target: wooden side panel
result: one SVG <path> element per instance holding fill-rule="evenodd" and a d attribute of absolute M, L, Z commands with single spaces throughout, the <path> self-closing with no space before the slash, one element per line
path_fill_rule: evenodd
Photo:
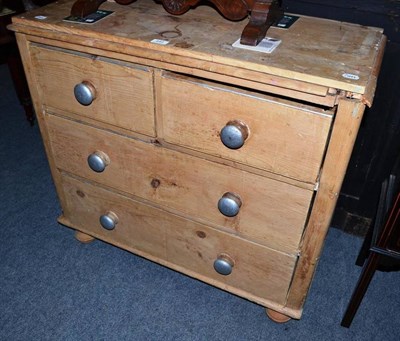
<path fill-rule="evenodd" d="M 165 72 L 160 81 L 161 87 L 159 98 L 163 129 L 163 136 L 166 141 L 220 157 L 232 160 L 295 179 L 311 183 L 316 181 L 319 171 L 332 119 L 332 112 L 295 103 L 276 99 L 266 96 L 192 78 L 184 77 Z M 240 149 L 233 150 L 224 146 L 220 139 L 220 131 L 228 122 L 236 120 L 240 121 L 248 126 L 250 133 L 248 138 Z"/>
<path fill-rule="evenodd" d="M 62 180 L 67 200 L 64 209 L 64 217 L 60 220 L 72 227 L 113 244 L 141 255 L 222 288 L 267 305 L 269 300 L 273 301 L 275 305 L 284 305 L 296 258 L 249 242 L 225 233 L 216 231 L 207 226 L 181 218 L 150 206 L 145 205 L 128 198 L 65 176 Z M 219 275 L 212 267 L 216 257 L 221 253 L 228 253 L 233 259 L 235 263 L 231 274 L 227 276 Z M 114 230 L 104 230 L 99 223 L 99 216 L 108 211 L 113 211 L 118 217 L 118 222 Z"/>
<path fill-rule="evenodd" d="M 365 105 L 357 101 L 344 100 L 340 101 L 333 131 L 322 173 L 319 187 L 302 243 L 299 261 L 295 273 L 288 299 L 287 307 L 291 309 L 301 309 L 305 299 L 313 277 L 322 249 L 326 234 L 330 225 L 330 221 L 333 214 L 343 180 L 364 111 Z"/>
<path fill-rule="evenodd" d="M 313 192 L 261 176 L 153 145 L 100 130 L 51 115 L 46 118 L 52 151 L 58 168 L 80 176 L 151 201 L 171 210 L 177 210 L 181 214 L 216 225 L 227 230 L 276 249 L 296 253 L 303 230 Z M 239 214 L 235 217 L 226 217 L 218 211 L 218 202 L 225 192 L 232 192 L 238 194 L 243 202 Z M 87 163 L 87 157 L 97 149 L 108 155 L 110 163 L 102 173 L 92 172 Z"/>
<path fill-rule="evenodd" d="M 39 90 L 35 76 L 35 71 L 30 52 L 31 44 L 26 35 L 16 33 L 16 37 L 20 54 L 22 59 L 25 73 L 28 83 L 36 115 L 37 121 L 39 126 L 51 172 L 52 178 L 54 182 L 58 197 L 62 207 L 65 200 L 60 183 L 60 174 L 57 170 L 51 150 L 48 134 L 44 120 L 42 100 L 39 95 L 40 88 Z"/>
<path fill-rule="evenodd" d="M 151 136 L 155 136 L 154 117 L 153 78 L 151 70 L 131 64 L 79 53 L 74 54 L 61 49 L 49 48 L 32 45 L 30 49 L 39 95 L 46 107 L 59 109 L 72 112 L 98 121 L 134 131 Z M 96 99 L 89 105 L 85 106 L 80 104 L 74 97 L 74 86 L 86 80 L 95 87 Z"/>

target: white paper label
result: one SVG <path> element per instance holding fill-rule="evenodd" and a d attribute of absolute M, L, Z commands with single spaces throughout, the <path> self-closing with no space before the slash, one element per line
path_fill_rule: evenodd
<path fill-rule="evenodd" d="M 239 39 L 231 45 L 234 46 L 232 47 L 238 48 L 254 51 L 266 53 L 270 53 L 274 51 L 277 46 L 281 43 L 281 40 L 279 40 L 272 38 L 266 37 L 256 46 L 252 46 L 240 44 L 240 39 Z"/>
<path fill-rule="evenodd" d="M 342 74 L 342 78 L 343 77 L 347 79 L 354 80 L 359 80 L 359 76 L 354 74 L 347 73 L 343 73 L 345 74 Z"/>
<path fill-rule="evenodd" d="M 151 43 L 162 45 L 166 45 L 170 42 L 167 40 L 158 39 L 155 39 L 151 40 Z"/>

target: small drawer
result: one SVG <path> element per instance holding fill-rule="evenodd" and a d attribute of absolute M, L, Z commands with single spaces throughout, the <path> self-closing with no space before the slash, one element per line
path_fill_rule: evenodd
<path fill-rule="evenodd" d="M 150 136 L 155 136 L 153 86 L 153 74 L 148 68 L 113 60 L 60 49 L 33 45 L 31 51 L 34 75 L 37 84 L 37 88 L 44 105 L 48 110 L 57 109 L 94 120 Z"/>
<path fill-rule="evenodd" d="M 318 175 L 325 149 L 332 119 L 332 113 L 319 108 L 302 105 L 231 87 L 165 72 L 161 77 L 160 103 L 163 137 L 168 142 L 227 159 L 302 181 L 314 183 Z"/>
<path fill-rule="evenodd" d="M 52 115 L 46 115 L 46 122 L 50 139 L 50 143 L 56 166 L 60 169 L 79 176 L 150 201 L 156 204 L 197 220 L 206 222 L 276 249 L 288 252 L 296 252 L 301 238 L 313 193 L 308 190 L 231 167 L 206 160 L 98 129 Z"/>
<path fill-rule="evenodd" d="M 67 176 L 62 177 L 62 186 L 65 198 L 64 216 L 59 220 L 63 223 L 98 238 L 138 254 L 216 286 L 261 303 L 271 301 L 284 305 L 293 271 L 297 260 L 296 256 L 278 252 L 231 235 L 217 231 L 205 225 L 188 220 L 136 201 Z M 111 212 L 118 221 L 113 229 L 102 227 L 101 218 Z"/>
<path fill-rule="evenodd" d="M 109 242 L 125 249 L 140 251 L 164 259 L 166 258 L 165 248 L 166 242 L 166 236 L 164 224 L 165 220 L 161 211 L 155 210 L 128 198 L 64 175 L 62 177 L 61 186 L 64 195 L 63 208 L 63 217 L 61 221 L 76 229 L 80 230 L 99 239 Z"/>

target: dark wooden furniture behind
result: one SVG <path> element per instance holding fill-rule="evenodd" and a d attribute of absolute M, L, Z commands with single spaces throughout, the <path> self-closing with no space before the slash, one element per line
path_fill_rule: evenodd
<path fill-rule="evenodd" d="M 11 19 L 14 15 L 25 12 L 27 10 L 54 2 L 54 0 L 25 0 L 2 0 L 0 3 L 0 63 L 7 63 L 15 89 L 18 98 L 25 111 L 26 118 L 31 125 L 33 125 L 35 116 L 30 94 L 25 75 L 21 59 L 16 42 L 14 33 L 6 28 L 11 23 Z"/>
<path fill-rule="evenodd" d="M 0 7 L 0 63 L 7 63 L 14 85 L 16 93 L 21 104 L 24 108 L 27 119 L 31 125 L 33 125 L 34 119 L 34 113 L 31 101 L 30 95 L 21 60 L 15 40 L 14 33 L 7 29 L 7 25 L 11 23 L 11 17 L 16 14 L 25 11 L 21 1 L 2 1 L 3 11 Z"/>
<path fill-rule="evenodd" d="M 385 260 L 390 259 L 400 261 L 400 180 L 399 163 L 398 161 L 392 173 L 382 185 L 382 189 L 374 225 L 370 230 L 366 237 L 357 260 L 358 265 L 364 265 L 357 284 L 343 318 L 341 325 L 349 328 L 366 292 L 375 272 L 382 264 Z"/>

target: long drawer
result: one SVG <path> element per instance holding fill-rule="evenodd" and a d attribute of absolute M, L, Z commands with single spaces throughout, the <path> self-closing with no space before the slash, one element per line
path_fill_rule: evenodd
<path fill-rule="evenodd" d="M 153 81 L 153 74 L 151 69 L 128 63 L 55 48 L 49 48 L 33 44 L 31 48 L 32 61 L 35 79 L 38 84 L 37 88 L 44 105 L 51 110 L 53 108 L 77 114 L 81 116 L 115 126 L 151 136 L 155 136 Z M 77 98 L 83 103 L 78 102 Z"/>
<path fill-rule="evenodd" d="M 292 275 L 296 262 L 295 256 L 277 252 L 226 233 L 217 231 L 205 225 L 181 218 L 177 216 L 114 193 L 67 176 L 63 176 L 62 182 L 65 199 L 64 216 L 60 221 L 65 224 L 98 238 L 151 259 L 217 286 L 259 302 L 266 300 L 271 300 L 279 304 L 284 304 Z M 214 268 L 214 262 L 222 255 L 229 257 L 233 262 L 232 272 L 228 275 L 220 275 Z M 117 222 L 112 230 L 104 229 L 98 219 L 103 215 L 110 214 L 111 211 Z"/>
<path fill-rule="evenodd" d="M 300 240 L 312 197 L 313 191 L 301 188 L 238 169 L 209 161 L 109 132 L 53 115 L 46 115 L 46 123 L 49 134 L 51 147 L 56 166 L 62 170 L 153 202 L 158 205 L 178 211 L 182 214 L 191 218 L 224 228 L 229 231 L 271 247 L 288 252 L 296 252 Z M 226 202 L 227 194 L 231 194 L 240 199 L 241 206 L 236 216 L 228 216 L 220 204 Z M 94 171 L 88 164 L 88 160 L 94 155 L 99 156 L 106 166 L 103 171 Z"/>
<path fill-rule="evenodd" d="M 168 142 L 255 167 L 302 181 L 314 183 L 318 176 L 325 149 L 332 120 L 332 112 L 319 108 L 270 97 L 265 95 L 185 76 L 164 72 L 160 79 L 160 108 L 164 140 Z"/>

